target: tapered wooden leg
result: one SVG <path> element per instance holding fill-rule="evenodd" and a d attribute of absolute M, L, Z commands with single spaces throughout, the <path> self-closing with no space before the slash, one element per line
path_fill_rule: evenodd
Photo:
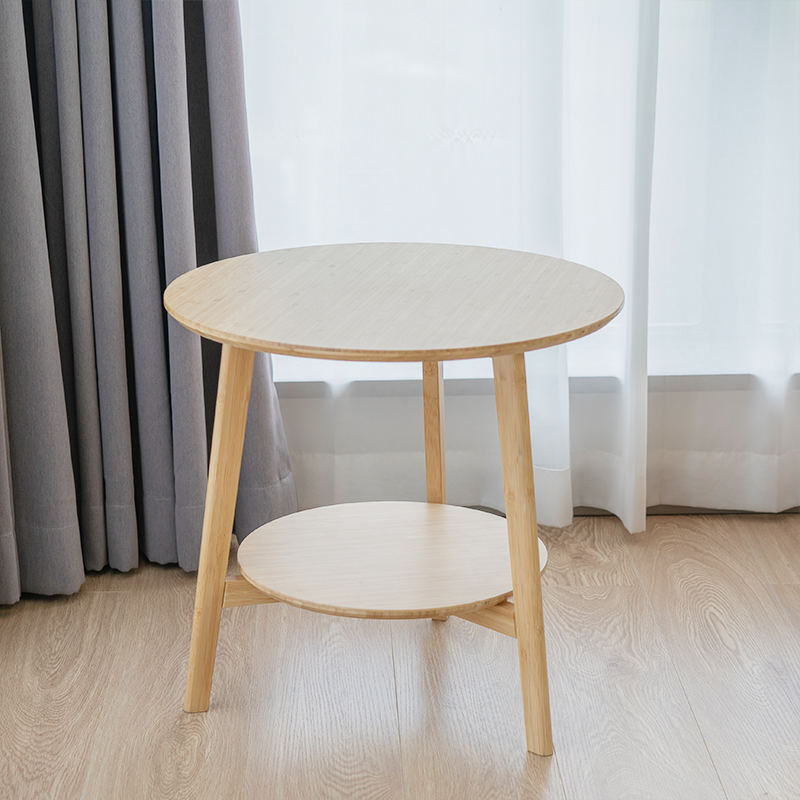
<path fill-rule="evenodd" d="M 426 475 L 426 491 L 427 501 L 433 503 L 446 503 L 446 477 L 445 454 L 443 366 L 441 362 L 423 362 L 423 387 Z M 446 621 L 446 615 L 431 618 L 436 621 Z"/>
<path fill-rule="evenodd" d="M 513 590 L 515 627 L 518 644 L 526 734 L 527 750 L 540 755 L 549 755 L 553 753 L 538 544 L 524 354 L 493 358 L 496 401 L 504 484 Z"/>
<path fill-rule="evenodd" d="M 231 537 L 254 360 L 254 352 L 223 344 L 205 507 L 184 709 L 188 712 L 202 712 L 208 710 Z"/>

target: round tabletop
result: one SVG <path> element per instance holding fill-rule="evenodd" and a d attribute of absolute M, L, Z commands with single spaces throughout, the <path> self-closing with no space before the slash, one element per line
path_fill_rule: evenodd
<path fill-rule="evenodd" d="M 619 284 L 596 270 L 557 258 L 524 252 L 461 245 L 378 243 L 311 246 L 240 256 L 190 270 L 169 284 L 164 296 L 165 308 L 179 323 L 207 338 L 243 348 L 296 356 L 361 361 L 437 361 L 496 356 L 529 351 L 570 341 L 601 328 L 618 314 L 625 298 Z"/>

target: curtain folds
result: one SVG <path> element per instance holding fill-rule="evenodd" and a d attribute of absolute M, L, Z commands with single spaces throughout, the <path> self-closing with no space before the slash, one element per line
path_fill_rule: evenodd
<path fill-rule="evenodd" d="M 440 241 L 514 248 L 555 255 L 600 269 L 624 286 L 624 312 L 603 330 L 561 348 L 527 355 L 538 519 L 549 526 L 569 523 L 574 505 L 608 509 L 632 532 L 644 530 L 646 508 L 662 505 L 777 512 L 800 505 L 800 325 L 796 301 L 800 287 L 800 3 L 777 0 L 514 0 L 475 3 L 410 1 L 379 9 L 337 0 L 318 9 L 313 0 L 280 3 L 240 0 L 260 241 L 267 248 L 340 241 Z M 335 368 L 278 356 L 275 363 L 304 506 L 377 497 L 422 497 L 422 444 L 416 404 L 386 399 L 420 376 L 396 364 Z M 448 498 L 455 503 L 502 506 L 494 409 L 480 380 L 491 376 L 491 365 L 454 361 L 445 365 L 448 416 Z M 336 436 L 317 431 L 305 422 L 314 415 L 337 420 Z M 395 413 L 393 438 L 379 432 L 389 408 Z M 399 383 L 371 387 L 377 377 Z M 359 425 L 348 424 L 357 407 Z"/>
<path fill-rule="evenodd" d="M 591 337 L 602 357 L 582 357 L 613 379 L 603 397 L 603 421 L 585 438 L 571 421 L 569 377 L 577 351 L 566 347 L 526 354 L 538 514 L 542 525 L 569 525 L 575 504 L 611 509 L 632 532 L 645 527 L 648 387 L 647 374 L 649 197 L 653 158 L 659 27 L 659 0 L 617 0 L 602 4 L 576 0 L 515 0 L 509 3 L 410 2 L 390 10 L 364 10 L 336 1 L 318 15 L 309 14 L 311 3 L 271 4 L 242 0 L 246 69 L 261 244 L 268 248 L 332 241 L 441 241 L 521 249 L 558 256 L 600 269 L 615 278 L 626 290 L 626 307 L 607 329 Z M 359 499 L 352 487 L 375 486 L 379 469 L 370 464 L 356 476 L 350 453 L 372 446 L 356 432 L 357 441 L 317 442 L 294 463 L 314 465 L 301 475 L 306 504 L 330 499 L 329 484 L 348 488 L 331 493 L 334 500 Z M 482 436 L 488 420 L 474 418 L 472 441 L 464 440 L 453 454 L 449 480 L 453 502 L 503 506 L 492 409 L 490 447 Z M 379 491 L 413 490 L 409 477 L 389 475 Z M 455 365 L 445 364 L 445 377 L 483 377 Z M 474 414 L 484 413 L 481 391 L 477 391 Z M 263 74 L 286 76 L 285 80 L 261 81 Z M 328 473 L 317 468 L 323 459 L 333 465 Z M 393 466 L 402 473 L 406 464 L 399 458 Z M 427 35 L 416 34 L 422 18 Z"/>
<path fill-rule="evenodd" d="M 45 594 L 74 592 L 82 585 L 84 569 L 135 569 L 141 552 L 149 560 L 197 569 L 218 351 L 166 318 L 160 299 L 166 282 L 200 263 L 256 250 L 237 5 L 227 0 L 202 3 L 75 0 L 0 4 L 0 211 L 0 390 L 0 603 L 16 602 L 21 591 Z M 257 357 L 235 530 L 240 537 L 261 523 L 296 508 L 295 491 L 268 357 Z"/>

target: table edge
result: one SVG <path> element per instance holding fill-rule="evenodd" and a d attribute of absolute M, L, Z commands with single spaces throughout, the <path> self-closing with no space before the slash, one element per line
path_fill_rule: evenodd
<path fill-rule="evenodd" d="M 243 349 L 280 355 L 329 360 L 379 362 L 407 362 L 463 360 L 516 354 L 551 347 L 584 337 L 604 327 L 623 310 L 625 299 L 623 294 L 619 306 L 608 315 L 594 322 L 579 328 L 533 339 L 489 345 L 479 345 L 467 347 L 414 350 L 371 350 L 340 348 L 328 348 L 309 345 L 296 345 L 228 334 L 193 322 L 174 310 L 168 301 L 167 295 L 172 284 L 164 292 L 163 300 L 165 309 L 180 325 L 204 338 Z"/>

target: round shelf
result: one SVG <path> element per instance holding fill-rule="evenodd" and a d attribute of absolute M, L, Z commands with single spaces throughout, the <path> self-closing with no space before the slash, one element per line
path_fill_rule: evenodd
<path fill-rule="evenodd" d="M 411 619 L 463 613 L 500 602 L 512 594 L 506 520 L 498 515 L 456 506 L 411 502 L 371 502 L 335 505 L 307 510 L 276 519 L 252 532 L 237 550 L 241 574 L 258 589 L 287 603 L 316 612 L 360 618 Z M 546 565 L 547 550 L 539 540 L 540 568 Z"/>

